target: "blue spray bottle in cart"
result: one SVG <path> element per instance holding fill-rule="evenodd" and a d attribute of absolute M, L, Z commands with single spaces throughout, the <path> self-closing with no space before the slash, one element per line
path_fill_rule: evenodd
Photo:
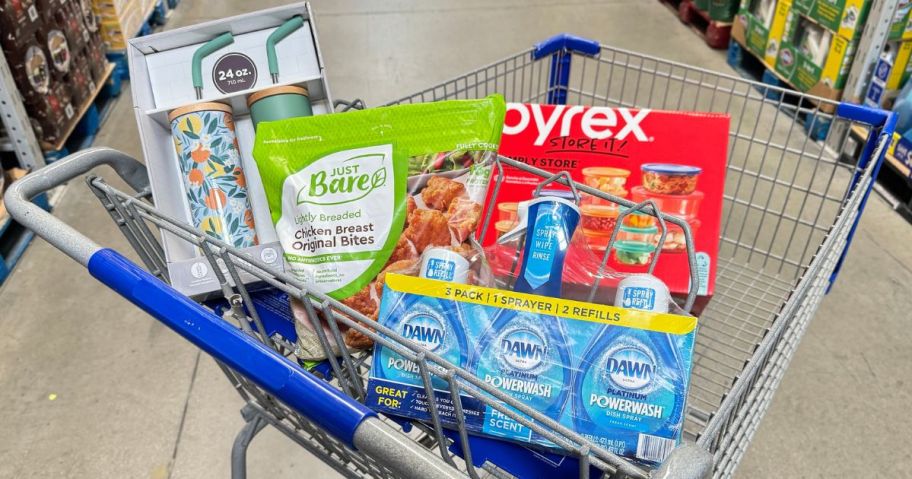
<path fill-rule="evenodd" d="M 524 402 L 544 414 L 557 420 L 567 402 L 572 376 L 572 366 L 565 333 L 559 321 L 548 321 L 548 316 L 505 309 L 498 313 L 480 339 L 469 368 L 477 377 Z M 519 226 L 501 239 L 507 242 L 525 230 L 527 234 L 523 256 L 523 262 L 514 287 L 516 292 L 559 297 L 561 293 L 562 272 L 565 255 L 580 217 L 579 209 L 575 203 L 559 197 L 541 197 L 526 203 L 522 209 Z M 523 436 L 532 437 L 532 431 L 508 417 L 492 410 L 487 412 L 493 419 L 484 425 L 486 433 L 510 437 Z"/>
<path fill-rule="evenodd" d="M 574 201 L 555 196 L 537 198 L 523 204 L 519 212 L 519 219 L 517 227 L 503 235 L 498 242 L 503 243 L 511 240 L 525 233 L 526 237 L 523 253 L 523 262 L 514 286 L 514 291 L 553 297 L 561 297 L 562 273 L 564 265 L 564 260 L 572 238 L 580 219 L 580 210 Z"/>

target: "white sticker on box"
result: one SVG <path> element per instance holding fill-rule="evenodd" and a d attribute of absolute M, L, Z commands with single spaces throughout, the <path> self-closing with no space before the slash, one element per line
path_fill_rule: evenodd
<path fill-rule="evenodd" d="M 698 252 L 696 255 L 696 265 L 698 280 L 698 288 L 697 295 L 708 295 L 708 287 L 710 270 L 711 260 L 710 256 L 704 252 Z"/>
<path fill-rule="evenodd" d="M 72 105 L 71 104 L 67 104 L 64 109 L 64 113 L 65 113 L 67 119 L 71 119 L 74 116 L 75 112 Z"/>

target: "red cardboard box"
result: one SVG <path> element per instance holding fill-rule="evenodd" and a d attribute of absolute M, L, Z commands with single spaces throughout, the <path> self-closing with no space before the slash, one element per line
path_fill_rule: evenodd
<path fill-rule="evenodd" d="M 621 108 L 523 104 L 508 104 L 499 154 L 551 172 L 568 171 L 574 180 L 635 202 L 653 199 L 665 213 L 681 217 L 688 222 L 694 238 L 699 279 L 697 314 L 713 294 L 719 238 L 729 133 L 729 116 L 722 114 L 640 110 Z M 585 267 L 564 267 L 565 296 L 586 296 L 620 212 L 615 205 L 590 195 L 581 197 L 581 221 L 577 230 L 597 259 L 596 264 Z M 657 246 L 659 231 L 655 218 L 646 216 L 627 216 L 617 238 L 625 242 L 612 250 L 607 267 L 622 273 L 645 272 Z M 517 202 L 530 199 L 541 178 L 507 167 L 490 226 L 485 238 L 485 246 L 493 245 L 496 237 L 514 226 Z M 675 296 L 685 297 L 691 280 L 682 230 L 670 224 L 654 273 L 665 282 Z M 605 278 L 600 286 L 612 291 L 601 292 L 599 298 L 612 298 L 617 279 Z M 567 261 L 579 262 L 570 251 Z"/>

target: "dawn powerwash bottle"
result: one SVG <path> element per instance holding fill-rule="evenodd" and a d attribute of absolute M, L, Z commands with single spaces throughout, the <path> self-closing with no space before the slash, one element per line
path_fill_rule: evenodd
<path fill-rule="evenodd" d="M 688 379 L 685 352 L 692 348 L 692 335 L 684 338 L 659 332 L 608 325 L 603 325 L 585 349 L 572 387 L 573 395 L 569 426 L 614 453 L 649 463 L 661 463 L 675 446 L 682 430 Z"/>
<path fill-rule="evenodd" d="M 465 367 L 468 359 L 468 348 L 463 311 L 452 303 L 427 296 L 415 295 L 400 295 L 387 291 L 381 304 L 380 318 L 390 318 L 385 324 L 403 338 L 442 358 L 458 367 Z M 421 372 L 417 363 L 406 358 L 388 347 L 377 342 L 375 349 L 373 370 L 383 379 L 406 384 L 422 384 Z M 430 375 L 434 389 L 447 390 L 448 386 L 445 380 L 435 375 Z"/>
<path fill-rule="evenodd" d="M 523 403 L 553 419 L 558 420 L 568 399 L 569 388 L 572 383 L 571 359 L 565 334 L 559 321 L 552 317 L 519 311 L 500 309 L 490 326 L 481 336 L 469 369 L 477 377 Z M 487 407 L 483 432 L 504 437 L 528 440 L 532 438 L 532 430 L 491 408 Z"/>

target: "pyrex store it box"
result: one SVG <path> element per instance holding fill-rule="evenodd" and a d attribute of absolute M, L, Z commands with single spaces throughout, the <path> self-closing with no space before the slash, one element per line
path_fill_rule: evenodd
<path fill-rule="evenodd" d="M 652 199 L 664 213 L 675 215 L 687 221 L 694 239 L 699 283 L 696 287 L 699 298 L 695 310 L 699 311 L 713 293 L 719 240 L 730 118 L 725 114 L 640 110 L 621 108 L 525 104 L 508 104 L 499 154 L 551 172 L 568 171 L 574 180 L 636 203 Z M 582 234 L 597 261 L 579 268 L 572 265 L 564 270 L 564 296 L 579 299 L 585 298 L 621 211 L 616 204 L 583 194 L 581 198 L 581 219 L 577 234 Z M 644 273 L 658 246 L 659 229 L 654 217 L 626 217 L 608 261 L 609 268 L 622 273 Z M 505 166 L 505 178 L 496 200 L 495 218 L 485 236 L 485 246 L 491 245 L 496 237 L 515 226 L 517 203 L 529 199 L 542 178 Z M 686 296 L 691 281 L 682 229 L 669 223 L 668 230 L 654 273 L 667 284 L 673 295 Z M 584 258 L 574 255 L 572 246 L 567 261 L 579 267 Z M 601 286 L 611 290 L 616 287 L 617 278 L 604 278 Z M 613 298 L 611 291 L 601 291 L 599 298 Z M 496 270 L 498 254 L 492 262 Z"/>
<path fill-rule="evenodd" d="M 191 224 L 191 210 L 171 131 L 169 113 L 177 108 L 204 102 L 219 102 L 230 106 L 256 235 L 258 244 L 241 250 L 276 269 L 282 269 L 282 255 L 252 151 L 255 137 L 247 101 L 249 94 L 274 86 L 289 85 L 307 88 L 314 116 L 332 112 L 332 101 L 325 75 L 312 13 L 307 3 L 297 3 L 131 39 L 127 49 L 134 107 L 156 207 L 165 214 Z M 221 289 L 216 275 L 197 247 L 167 232 L 163 232 L 163 242 L 171 284 L 186 295 L 200 295 Z M 202 60 L 202 99 L 197 99 L 191 75 L 192 57 L 198 48 L 226 32 L 233 34 L 233 42 L 214 51 Z M 280 75 L 276 84 L 271 77 L 267 58 L 266 39 L 282 24 L 295 16 L 302 16 L 303 24 L 278 43 L 275 49 Z M 252 282 L 255 278 L 241 271 L 241 282 Z"/>

